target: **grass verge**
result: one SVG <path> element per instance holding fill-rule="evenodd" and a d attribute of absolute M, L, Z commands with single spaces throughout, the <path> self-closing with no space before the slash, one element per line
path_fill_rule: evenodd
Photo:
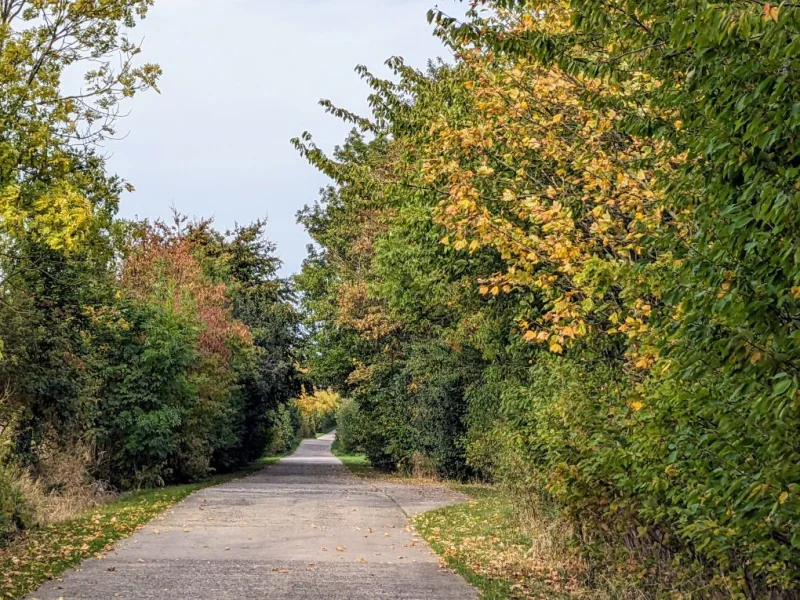
<path fill-rule="evenodd" d="M 364 454 L 350 454 L 334 449 L 333 454 L 342 461 L 343 464 L 354 474 L 360 477 L 367 478 L 377 478 L 380 474 L 371 465 Z"/>
<path fill-rule="evenodd" d="M 386 472 L 375 469 L 370 463 L 365 454 L 357 453 L 347 453 L 338 448 L 337 442 L 334 442 L 331 451 L 353 474 L 362 478 L 398 483 L 429 484 L 442 482 L 428 478 L 416 478 L 400 472 Z"/>
<path fill-rule="evenodd" d="M 449 483 L 451 487 L 471 498 L 468 502 L 420 514 L 412 520 L 414 527 L 448 566 L 481 592 L 481 598 L 491 600 L 505 600 L 513 598 L 540 598 L 551 599 L 572 597 L 558 592 L 559 582 L 555 588 L 551 585 L 554 574 L 549 573 L 544 577 L 522 577 L 525 570 L 521 564 L 530 548 L 531 540 L 520 531 L 519 518 L 512 504 L 496 489 L 490 486 Z M 354 475 L 368 479 L 377 479 L 413 483 L 413 478 L 400 474 L 387 474 L 374 470 L 364 454 L 351 454 L 341 451 L 335 442 L 331 450 Z"/>
<path fill-rule="evenodd" d="M 463 484 L 416 478 L 399 473 L 383 473 L 373 468 L 364 454 L 350 454 L 340 451 L 335 442 L 332 451 L 352 473 L 360 477 L 397 483 L 447 485 L 469 497 L 467 502 L 424 513 L 411 519 L 413 526 L 447 565 L 481 592 L 481 598 L 488 600 L 526 599 L 553 600 L 578 598 L 590 600 L 639 600 L 645 597 L 691 597 L 666 593 L 674 591 L 666 573 L 664 581 L 649 581 L 652 593 L 645 594 L 643 584 L 650 571 L 625 548 L 596 542 L 591 553 L 581 541 L 574 524 L 554 505 L 528 498 L 518 503 L 504 491 L 491 485 Z"/>
<path fill-rule="evenodd" d="M 214 477 L 195 483 L 126 493 L 109 503 L 97 507 L 75 518 L 30 530 L 0 551 L 0 598 L 20 598 L 36 588 L 45 581 L 56 577 L 64 571 L 88 558 L 110 550 L 114 542 L 129 536 L 150 520 L 195 491 L 248 475 L 281 458 L 277 456 L 260 459 L 239 472 Z"/>
<path fill-rule="evenodd" d="M 453 485 L 471 498 L 467 503 L 447 507 L 419 515 L 413 521 L 414 527 L 448 565 L 482 593 L 482 598 L 493 600 L 516 598 L 551 598 L 597 597 L 583 586 L 580 576 L 585 572 L 577 551 L 568 547 L 569 532 L 555 531 L 561 527 L 543 517 L 539 528 L 523 527 L 512 502 L 498 490 L 490 486 L 474 485 Z M 562 540 L 554 541 L 561 532 L 566 536 Z"/>
<path fill-rule="evenodd" d="M 367 479 L 377 479 L 391 481 L 406 481 L 409 479 L 402 474 L 394 473 L 385 473 L 374 468 L 370 463 L 365 454 L 361 453 L 350 453 L 343 451 L 339 446 L 337 439 L 332 446 L 331 451 L 336 457 L 340 459 L 350 472 L 359 477 Z"/>

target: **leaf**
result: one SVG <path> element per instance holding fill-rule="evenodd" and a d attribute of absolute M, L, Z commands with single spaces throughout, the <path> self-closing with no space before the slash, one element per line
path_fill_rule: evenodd
<path fill-rule="evenodd" d="M 777 396 L 782 394 L 791 388 L 793 384 L 793 380 L 787 376 L 786 377 L 776 382 L 773 386 L 773 395 Z"/>
<path fill-rule="evenodd" d="M 763 7 L 763 19 L 766 21 L 773 21 L 777 23 L 779 18 L 779 6 L 773 6 L 770 2 L 766 2 Z"/>

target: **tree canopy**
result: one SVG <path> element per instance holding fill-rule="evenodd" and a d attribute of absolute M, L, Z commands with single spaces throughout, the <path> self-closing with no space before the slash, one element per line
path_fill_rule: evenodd
<path fill-rule="evenodd" d="M 358 68 L 372 89 L 370 118 L 324 103 L 327 110 L 356 128 L 329 157 L 306 135 L 294 141 L 302 154 L 336 183 L 299 216 L 318 245 L 299 278 L 314 340 L 310 377 L 355 398 L 367 454 L 378 467 L 408 467 L 424 455 L 443 476 L 492 478 L 525 497 L 547 494 L 597 535 L 613 535 L 653 557 L 665 551 L 672 559 L 673 584 L 701 574 L 711 590 L 757 597 L 798 586 L 798 469 L 800 266 L 795 122 L 798 88 L 792 77 L 800 13 L 790 4 L 702 1 L 476 1 L 463 22 L 435 10 L 429 16 L 456 59 L 417 71 L 396 58 L 388 61 L 396 77 L 384 80 Z"/>

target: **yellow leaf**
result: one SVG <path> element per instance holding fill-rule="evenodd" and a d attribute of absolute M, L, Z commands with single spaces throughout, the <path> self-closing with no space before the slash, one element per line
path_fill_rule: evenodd
<path fill-rule="evenodd" d="M 763 15 L 764 21 L 771 21 L 778 22 L 779 14 L 779 9 L 777 6 L 773 6 L 768 2 L 763 5 Z"/>
<path fill-rule="evenodd" d="M 556 114 L 552 119 L 552 123 L 559 123 L 563 118 L 563 114 L 559 113 L 560 114 Z"/>
<path fill-rule="evenodd" d="M 780 505 L 782 505 L 785 503 L 789 496 L 788 492 L 784 491 L 779 496 L 778 500 Z"/>
<path fill-rule="evenodd" d="M 563 353 L 563 347 L 559 344 L 556 342 L 554 342 L 550 344 L 549 350 L 554 353 L 559 354 Z"/>
<path fill-rule="evenodd" d="M 445 236 L 440 241 L 441 244 L 445 245 L 449 245 L 450 242 L 449 237 Z"/>
<path fill-rule="evenodd" d="M 479 289 L 479 293 L 483 295 L 487 294 L 489 293 L 489 289 L 488 286 L 481 286 Z"/>

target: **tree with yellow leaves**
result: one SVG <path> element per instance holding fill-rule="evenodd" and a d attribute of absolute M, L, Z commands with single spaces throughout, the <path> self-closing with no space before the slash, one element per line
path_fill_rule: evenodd
<path fill-rule="evenodd" d="M 393 58 L 394 80 L 382 80 L 359 68 L 371 87 L 372 120 L 326 105 L 327 109 L 362 129 L 329 159 L 305 139 L 298 143 L 308 158 L 337 182 L 306 223 L 321 248 L 307 263 L 303 277 L 315 342 L 311 379 L 336 385 L 357 402 L 367 454 L 376 466 L 402 468 L 419 452 L 445 476 L 495 478 L 524 497 L 552 497 L 588 531 L 622 540 L 657 562 L 662 551 L 676 558 L 665 571 L 676 587 L 695 577 L 710 591 L 754 598 L 791 593 L 800 583 L 797 554 L 800 471 L 796 445 L 800 306 L 797 236 L 797 99 L 800 89 L 792 79 L 800 10 L 788 5 L 707 0 L 490 0 L 476 3 L 463 23 L 433 10 L 438 33 L 455 53 L 454 65 L 432 63 L 422 73 Z M 356 232 L 347 230 L 366 206 L 381 215 L 367 253 L 354 253 Z M 639 582 L 648 594 L 660 584 L 652 580 Z"/>
<path fill-rule="evenodd" d="M 303 387 L 300 396 L 293 401 L 300 414 L 300 437 L 312 437 L 317 433 L 330 426 L 335 422 L 335 414 L 341 402 L 341 396 L 332 390 L 323 390 L 315 389 L 311 394 Z"/>

